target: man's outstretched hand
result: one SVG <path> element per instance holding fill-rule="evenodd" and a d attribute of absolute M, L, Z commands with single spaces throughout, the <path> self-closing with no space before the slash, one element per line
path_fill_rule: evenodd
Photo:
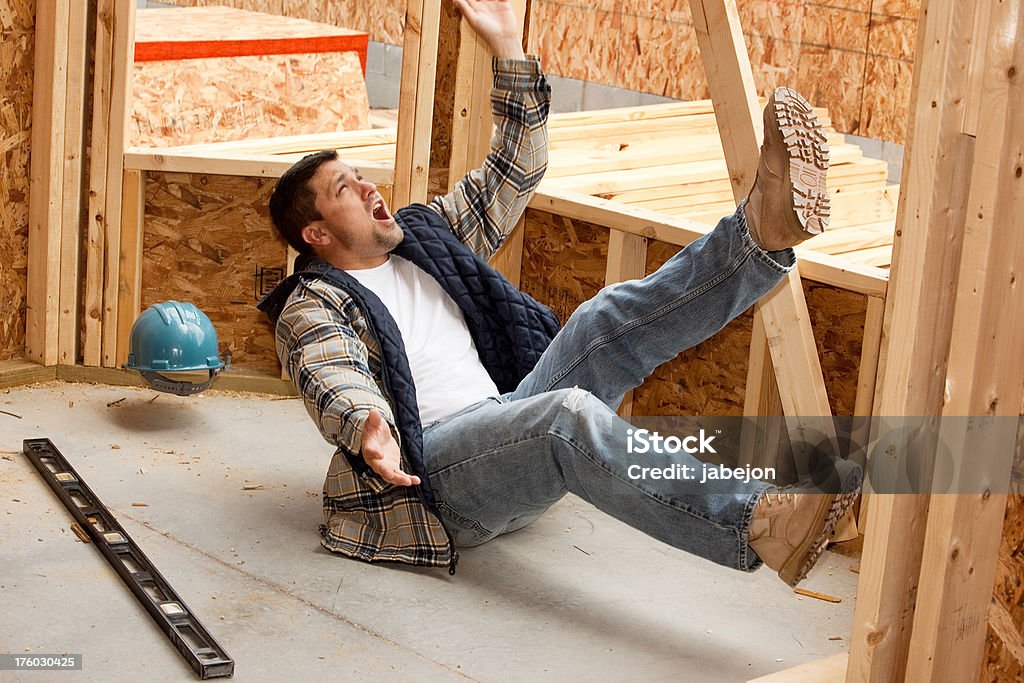
<path fill-rule="evenodd" d="M 523 59 L 522 40 L 514 6 L 510 0 L 454 0 L 457 7 L 473 29 L 487 45 L 495 56 L 500 58 Z"/>
<path fill-rule="evenodd" d="M 402 471 L 400 449 L 392 434 L 388 425 L 382 418 L 378 411 L 371 410 L 364 424 L 361 445 L 362 456 L 368 465 L 385 481 L 392 484 L 402 486 L 420 485 L 420 477 L 413 475 L 409 475 Z"/>

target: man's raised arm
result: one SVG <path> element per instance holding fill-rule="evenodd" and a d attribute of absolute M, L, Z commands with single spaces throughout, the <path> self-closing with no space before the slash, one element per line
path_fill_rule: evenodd
<path fill-rule="evenodd" d="M 547 120 L 550 98 L 550 88 L 536 58 L 526 57 L 523 52 L 518 22 L 510 0 L 454 0 L 464 17 L 493 53 L 494 86 L 491 92 L 492 111 L 496 128 L 490 151 L 483 164 L 457 183 L 449 194 L 434 199 L 429 206 L 448 219 L 456 236 L 485 260 L 498 248 L 521 216 L 547 165 Z"/>

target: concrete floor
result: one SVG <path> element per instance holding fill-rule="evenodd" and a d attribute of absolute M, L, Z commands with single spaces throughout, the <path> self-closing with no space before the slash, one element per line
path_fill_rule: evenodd
<path fill-rule="evenodd" d="M 533 526 L 478 548 L 463 551 L 457 576 L 438 570 L 367 565 L 329 554 L 318 546 L 319 494 L 331 448 L 322 441 L 298 400 L 210 392 L 186 399 L 135 388 L 55 383 L 8 390 L 0 400 L 0 421 L 0 653 L 82 653 L 84 670 L 72 674 L 0 672 L 0 680 L 194 681 L 192 673 L 96 549 L 80 542 L 70 530 L 71 517 L 21 453 L 22 438 L 48 437 L 54 442 L 237 663 L 235 678 L 244 681 L 287 681 L 360 676 L 368 679 L 740 681 L 847 650 L 856 587 L 855 560 L 828 552 L 803 586 L 842 598 L 840 605 L 795 595 L 767 569 L 749 575 L 723 569 L 647 538 L 574 498 L 566 498 Z"/>

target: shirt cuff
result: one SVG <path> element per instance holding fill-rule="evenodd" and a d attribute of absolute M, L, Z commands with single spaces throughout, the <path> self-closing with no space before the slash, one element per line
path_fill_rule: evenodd
<path fill-rule="evenodd" d="M 536 91 L 539 87 L 549 89 L 538 57 L 534 55 L 527 55 L 525 59 L 516 59 L 492 57 L 492 68 L 494 76 L 494 87 L 500 89 L 508 91 Z"/>

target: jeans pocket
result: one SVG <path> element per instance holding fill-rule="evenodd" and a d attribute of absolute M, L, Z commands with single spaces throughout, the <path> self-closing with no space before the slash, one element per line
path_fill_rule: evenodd
<path fill-rule="evenodd" d="M 437 507 L 448 526 L 457 546 L 468 547 L 479 545 L 488 541 L 496 535 L 477 521 L 463 515 L 443 501 L 437 501 Z"/>

